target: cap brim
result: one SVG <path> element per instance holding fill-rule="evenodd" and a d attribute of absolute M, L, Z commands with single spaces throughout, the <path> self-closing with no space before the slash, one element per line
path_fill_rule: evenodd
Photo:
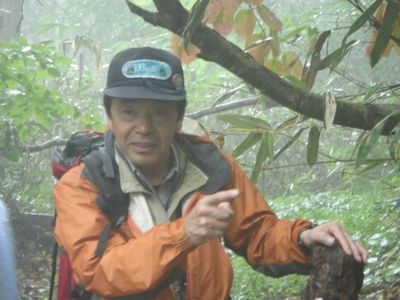
<path fill-rule="evenodd" d="M 134 100 L 152 100 L 181 101 L 186 99 L 186 95 L 183 91 L 182 94 L 178 94 L 158 93 L 151 90 L 145 87 L 141 86 L 123 86 L 119 87 L 108 88 L 104 89 L 103 94 L 108 97 L 117 99 Z"/>

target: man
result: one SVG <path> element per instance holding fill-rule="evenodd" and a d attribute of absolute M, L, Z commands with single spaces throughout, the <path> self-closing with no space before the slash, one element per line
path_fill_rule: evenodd
<path fill-rule="evenodd" d="M 291 273 L 307 274 L 309 262 L 305 250 L 316 243 L 331 245 L 336 240 L 346 252 L 360 262 L 367 263 L 367 253 L 349 234 L 336 223 L 325 224 L 315 227 L 307 220 L 279 220 L 264 199 L 231 156 L 219 152 L 199 126 L 192 126 L 187 133 L 184 116 L 186 100 L 182 67 L 178 59 L 166 51 L 146 47 L 125 50 L 116 55 L 109 66 L 107 85 L 104 91 L 104 104 L 108 118 L 110 131 L 108 135 L 113 151 L 112 157 L 118 169 L 122 191 L 129 194 L 129 214 L 125 223 L 111 232 L 103 255 L 99 258 L 95 253 L 102 230 L 108 221 L 95 202 L 99 192 L 90 179 L 84 163 L 77 166 L 64 175 L 55 190 L 58 217 L 55 232 L 57 240 L 67 251 L 77 278 L 86 290 L 107 298 L 128 296 L 124 299 L 228 299 L 232 281 L 232 267 L 222 244 L 244 257 L 257 270 L 271 276 L 281 276 Z"/>

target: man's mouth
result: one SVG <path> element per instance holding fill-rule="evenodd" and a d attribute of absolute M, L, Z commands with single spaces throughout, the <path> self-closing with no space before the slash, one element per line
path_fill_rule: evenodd
<path fill-rule="evenodd" d="M 140 153 L 144 153 L 142 154 L 148 153 L 154 150 L 156 146 L 156 143 L 150 142 L 133 142 L 129 144 L 133 149 L 135 152 Z"/>

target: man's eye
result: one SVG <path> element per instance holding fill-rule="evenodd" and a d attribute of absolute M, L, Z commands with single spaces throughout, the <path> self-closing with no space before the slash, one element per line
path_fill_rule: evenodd
<path fill-rule="evenodd" d="M 122 109 L 122 114 L 127 115 L 134 115 L 134 111 L 130 109 L 124 109 L 123 111 Z"/>

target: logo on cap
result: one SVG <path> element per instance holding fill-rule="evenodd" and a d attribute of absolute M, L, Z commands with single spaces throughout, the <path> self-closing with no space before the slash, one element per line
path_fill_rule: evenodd
<path fill-rule="evenodd" d="M 134 60 L 126 62 L 123 66 L 121 70 L 122 74 L 127 78 L 149 78 L 161 80 L 166 80 L 170 78 L 172 73 L 171 67 L 166 63 L 161 61 L 144 59 L 142 60 Z"/>

